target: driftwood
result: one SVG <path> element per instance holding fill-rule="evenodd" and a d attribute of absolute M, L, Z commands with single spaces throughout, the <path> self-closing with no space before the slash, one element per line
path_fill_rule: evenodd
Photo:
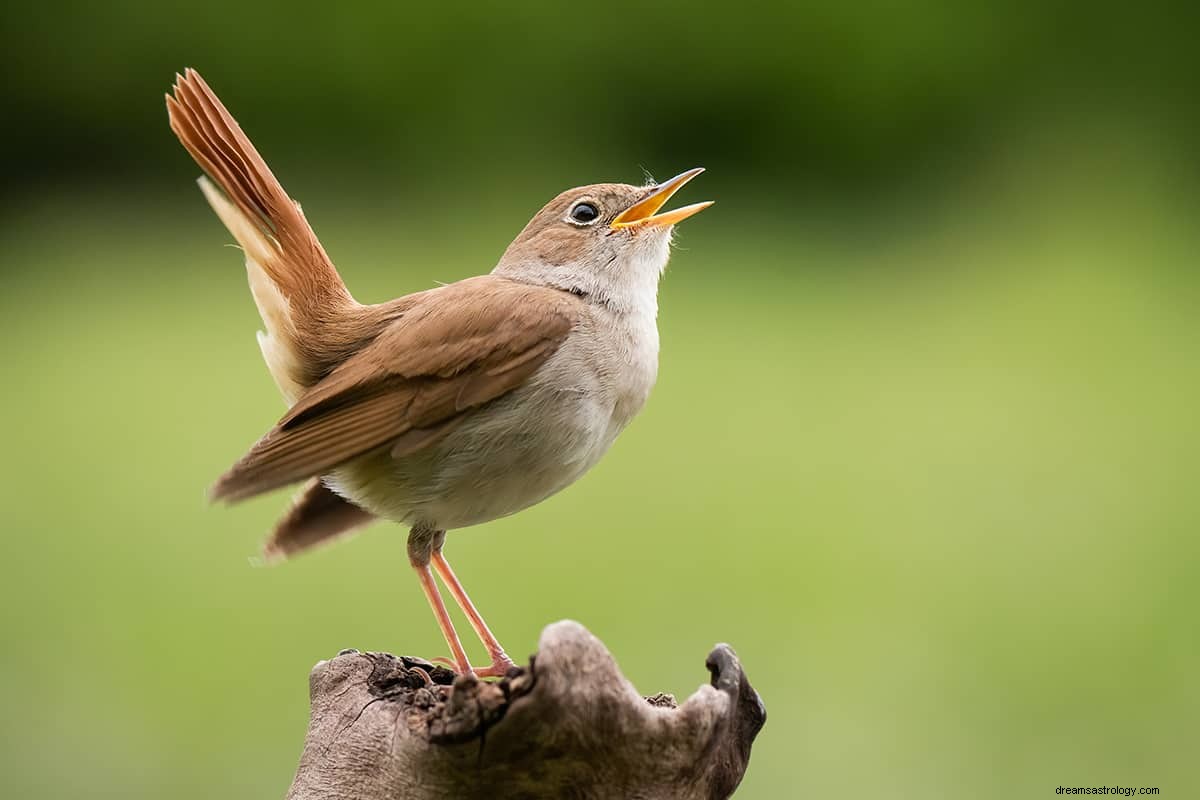
<path fill-rule="evenodd" d="M 349 650 L 316 665 L 310 676 L 311 718 L 302 756 L 288 800 L 392 800 L 470 800 L 474 798 L 614 798 L 728 798 L 746 771 L 753 740 L 765 721 L 765 710 L 730 646 L 718 644 L 705 662 L 712 677 L 679 707 L 670 695 L 639 696 L 601 642 L 578 623 L 563 621 L 546 627 L 528 667 L 514 667 L 502 681 L 485 682 L 415 658 Z"/>

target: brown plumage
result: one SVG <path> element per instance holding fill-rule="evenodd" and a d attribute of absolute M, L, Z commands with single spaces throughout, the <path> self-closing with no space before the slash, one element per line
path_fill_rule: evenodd
<path fill-rule="evenodd" d="M 212 489 L 213 499 L 239 500 L 320 474 L 380 446 L 390 446 L 393 457 L 408 455 L 436 441 L 461 416 L 519 386 L 543 364 L 571 330 L 580 301 L 567 293 L 484 275 L 416 295 L 401 314 L 372 341 L 311 388 L 273 428 Z"/>
<path fill-rule="evenodd" d="M 492 663 L 480 675 L 501 675 L 511 664 L 441 553 L 447 530 L 486 522 L 525 509 L 573 483 L 597 462 L 645 402 L 657 373 L 657 284 L 667 261 L 672 225 L 705 208 L 707 202 L 656 214 L 674 192 L 702 170 L 693 169 L 655 187 L 610 183 L 568 189 L 542 208 L 509 246 L 491 273 L 372 306 L 355 302 L 296 202 L 290 198 L 227 109 L 195 71 L 187 70 L 166 100 L 171 128 L 206 174 L 199 183 L 207 200 L 244 250 L 250 288 L 264 324 L 258 343 L 271 374 L 291 408 L 212 488 L 212 498 L 233 502 L 298 482 L 306 482 L 263 548 L 268 559 L 290 556 L 383 517 L 411 526 L 407 551 L 460 670 L 472 670 L 432 577 L 435 569 L 488 649 Z"/>
<path fill-rule="evenodd" d="M 268 562 L 285 558 L 343 534 L 347 534 L 373 521 L 375 517 L 367 511 L 343 499 L 323 484 L 319 478 L 312 478 L 297 494 L 290 509 L 278 522 L 263 547 L 263 556 Z"/>
<path fill-rule="evenodd" d="M 355 301 L 304 216 L 299 204 L 291 199 L 227 109 L 195 70 L 188 69 L 176 81 L 175 94 L 166 96 L 170 127 L 204 172 L 221 189 L 219 194 L 203 178 L 201 186 L 210 202 L 246 252 L 248 261 L 265 275 L 265 282 L 251 270 L 251 285 L 271 338 L 288 353 L 281 364 L 268 363 L 277 382 L 304 390 L 371 339 L 402 310 L 404 298 L 386 304 L 365 306 Z M 275 304 L 274 292 L 284 302 Z"/>
<path fill-rule="evenodd" d="M 436 441 L 455 424 L 456 418 L 516 387 L 539 367 L 570 330 L 575 296 L 487 275 L 374 306 L 356 304 L 295 201 L 290 198 L 229 112 L 195 70 L 187 70 L 166 100 L 171 126 L 191 155 L 260 235 L 231 228 L 286 302 L 281 332 L 291 353 L 289 379 L 305 389 L 287 415 L 210 489 L 211 498 L 234 502 L 320 474 L 386 443 L 396 455 L 409 454 Z M 292 553 L 305 548 L 284 541 L 288 531 L 299 529 L 294 522 L 276 531 L 271 540 L 277 551 Z M 323 540 L 309 533 L 303 537 L 306 548 Z M 306 513 L 307 504 L 292 509 L 291 517 Z"/>

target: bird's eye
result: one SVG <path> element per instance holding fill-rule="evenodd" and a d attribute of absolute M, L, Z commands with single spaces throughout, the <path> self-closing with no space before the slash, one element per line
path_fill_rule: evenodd
<path fill-rule="evenodd" d="M 579 202 L 570 210 L 570 218 L 575 222 L 583 224 L 587 224 L 593 222 L 599 217 L 599 213 L 595 205 L 587 202 Z"/>

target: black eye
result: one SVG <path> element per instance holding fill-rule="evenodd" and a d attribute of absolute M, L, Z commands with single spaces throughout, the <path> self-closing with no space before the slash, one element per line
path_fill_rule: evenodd
<path fill-rule="evenodd" d="M 597 208 L 593 204 L 586 202 L 580 202 L 573 207 L 570 212 L 571 219 L 579 223 L 589 223 L 595 221 L 599 215 Z"/>

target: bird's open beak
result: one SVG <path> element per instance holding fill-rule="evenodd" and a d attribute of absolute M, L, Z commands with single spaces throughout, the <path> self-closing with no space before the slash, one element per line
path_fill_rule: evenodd
<path fill-rule="evenodd" d="M 618 215 L 611 225 L 612 229 L 674 225 L 712 205 L 712 200 L 694 204 L 660 214 L 655 213 L 685 184 L 705 170 L 698 166 L 652 188 L 647 195 Z"/>

